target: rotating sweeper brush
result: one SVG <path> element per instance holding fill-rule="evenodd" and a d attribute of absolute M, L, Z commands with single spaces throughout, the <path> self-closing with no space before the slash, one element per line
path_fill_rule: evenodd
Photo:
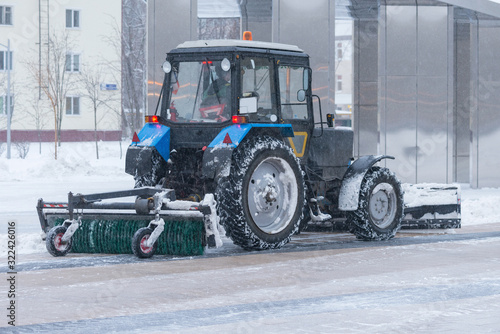
<path fill-rule="evenodd" d="M 54 256 L 63 256 L 71 251 L 77 253 L 89 253 L 134 254 L 142 258 L 150 257 L 154 254 L 185 255 L 202 255 L 205 246 L 213 247 L 220 246 L 218 219 L 215 213 L 215 202 L 212 194 L 207 194 L 201 202 L 176 201 L 174 190 L 143 187 L 131 190 L 85 195 L 68 193 L 68 203 L 38 201 L 37 209 L 42 229 L 46 234 L 47 251 Z M 135 196 L 135 202 L 110 202 L 106 200 Z"/>

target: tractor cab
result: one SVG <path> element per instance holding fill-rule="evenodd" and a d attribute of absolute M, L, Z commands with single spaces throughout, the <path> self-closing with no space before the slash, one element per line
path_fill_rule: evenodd
<path fill-rule="evenodd" d="M 293 124 L 293 129 L 301 133 L 308 132 L 313 125 L 311 121 L 312 115 L 311 100 L 306 97 L 311 95 L 309 60 L 308 55 L 297 47 L 283 44 L 234 40 L 215 40 L 211 41 L 192 41 L 181 44 L 167 55 L 167 59 L 162 67 L 165 73 L 165 78 L 158 109 L 159 122 L 171 128 L 172 144 L 174 148 L 207 146 L 222 129 L 234 123 L 244 123 Z M 190 128 L 185 131 L 173 131 L 177 128 Z"/>

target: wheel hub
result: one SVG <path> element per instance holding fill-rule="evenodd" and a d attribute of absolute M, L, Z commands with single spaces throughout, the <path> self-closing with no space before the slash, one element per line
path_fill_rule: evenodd
<path fill-rule="evenodd" d="M 282 159 L 272 157 L 266 159 L 253 171 L 248 188 L 248 206 L 252 219 L 260 229 L 267 233 L 277 233 L 286 227 L 291 218 L 292 204 L 295 208 L 292 197 L 295 192 L 293 187 L 297 187 L 296 183 L 291 180 L 287 179 L 284 175 L 292 172 L 290 166 Z"/>
<path fill-rule="evenodd" d="M 372 196 L 372 199 L 370 203 L 371 208 L 370 209 L 374 218 L 378 220 L 382 219 L 387 213 L 388 209 L 388 198 L 386 193 L 382 191 L 378 192 Z"/>
<path fill-rule="evenodd" d="M 60 233 L 56 235 L 54 239 L 54 244 L 55 248 L 59 251 L 64 251 L 67 247 L 68 243 L 64 243 L 62 240 L 62 238 L 64 235 L 64 233 Z"/>
<path fill-rule="evenodd" d="M 264 213 L 270 213 L 274 206 L 279 204 L 282 200 L 280 193 L 280 189 L 279 185 L 276 181 L 276 173 L 271 174 L 269 173 L 263 175 L 259 175 L 260 173 L 251 178 L 254 186 L 254 194 L 253 198 L 257 215 Z"/>
<path fill-rule="evenodd" d="M 370 197 L 369 204 L 369 210 L 370 216 L 376 226 L 380 228 L 385 228 L 389 226 L 393 220 L 395 216 L 396 212 L 396 197 L 394 189 L 390 184 L 386 183 L 380 183 L 374 188 Z"/>
<path fill-rule="evenodd" d="M 143 253 L 147 253 L 151 252 L 153 247 L 148 247 L 147 248 L 146 243 L 149 238 L 149 235 L 145 235 L 141 240 L 140 244 L 141 250 Z"/>

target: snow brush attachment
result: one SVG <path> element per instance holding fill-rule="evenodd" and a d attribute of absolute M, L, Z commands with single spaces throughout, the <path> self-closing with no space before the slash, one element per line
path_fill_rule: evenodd
<path fill-rule="evenodd" d="M 142 259 L 156 254 L 190 256 L 203 254 L 205 246 L 214 247 L 221 247 L 219 219 L 215 213 L 215 202 L 212 194 L 207 194 L 202 202 L 176 201 L 174 190 L 144 187 L 131 190 L 115 192 L 85 195 L 68 193 L 68 203 L 54 203 L 44 202 L 42 198 L 38 202 L 37 209 L 42 229 L 46 234 L 46 249 L 54 256 L 65 256 L 68 252 L 81 253 L 134 254 Z M 103 202 L 106 200 L 131 196 L 136 197 L 135 202 Z"/>

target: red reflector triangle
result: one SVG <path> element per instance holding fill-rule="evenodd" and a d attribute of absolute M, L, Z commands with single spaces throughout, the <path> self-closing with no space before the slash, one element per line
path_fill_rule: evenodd
<path fill-rule="evenodd" d="M 133 137 L 132 142 L 136 143 L 140 142 L 140 140 L 136 132 L 135 131 Z"/>
<path fill-rule="evenodd" d="M 232 142 L 231 138 L 230 138 L 228 133 L 226 133 L 226 135 L 223 141 L 223 143 L 228 144 L 232 144 Z"/>

